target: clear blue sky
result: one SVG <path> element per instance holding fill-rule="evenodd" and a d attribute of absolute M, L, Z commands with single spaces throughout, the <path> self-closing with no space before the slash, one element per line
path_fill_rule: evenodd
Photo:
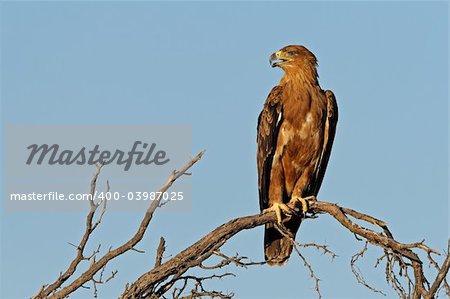
<path fill-rule="evenodd" d="M 156 216 L 139 248 L 148 254 L 128 253 L 112 263 L 108 269 L 119 269 L 117 279 L 99 289 L 99 298 L 115 298 L 123 291 L 124 285 L 150 268 L 159 236 L 167 239 L 167 254 L 174 254 L 228 219 L 258 212 L 256 165 L 256 120 L 267 94 L 282 76 L 281 70 L 269 68 L 268 58 L 271 53 L 288 44 L 303 44 L 318 56 L 321 87 L 335 91 L 339 106 L 340 116 L 334 149 L 319 198 L 374 215 L 388 222 L 395 236 L 405 242 L 425 240 L 436 249 L 445 249 L 448 236 L 448 2 L 212 2 L 122 2 L 1 2 L 1 80 L 2 124 L 187 124 L 193 127 L 193 153 L 206 148 L 206 156 L 193 170 L 193 210 L 189 213 L 161 213 Z M 80 238 L 85 217 L 84 213 L 11 213 L 1 209 L 1 298 L 27 298 L 36 292 L 41 284 L 50 282 L 66 267 L 75 252 L 66 242 L 76 243 Z M 349 259 L 363 245 L 326 215 L 304 223 L 297 238 L 301 242 L 327 243 L 340 256 L 332 262 L 313 250 L 304 250 L 319 277 L 324 298 L 379 298 L 356 282 L 350 271 Z M 222 280 L 212 286 L 235 292 L 238 298 L 312 298 L 314 284 L 299 258 L 294 255 L 287 266 L 280 268 L 256 267 L 245 270 L 230 268 L 239 276 Z M 142 213 L 108 213 L 90 245 L 116 246 L 128 238 L 140 221 Z M 263 259 L 263 229 L 259 228 L 241 233 L 222 249 L 227 254 L 239 253 L 256 261 Z M 375 259 L 383 252 L 371 248 L 360 267 L 369 282 L 395 298 L 395 293 L 386 286 L 383 269 L 372 270 Z M 92 290 L 81 290 L 71 298 L 91 298 Z"/>

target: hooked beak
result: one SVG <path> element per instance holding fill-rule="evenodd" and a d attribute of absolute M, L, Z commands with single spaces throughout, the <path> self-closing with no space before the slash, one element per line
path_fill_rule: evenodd
<path fill-rule="evenodd" d="M 278 51 L 274 53 L 270 56 L 269 62 L 272 67 L 276 67 L 281 65 L 282 64 L 288 60 L 286 59 L 282 56 L 282 52 L 280 51 Z"/>

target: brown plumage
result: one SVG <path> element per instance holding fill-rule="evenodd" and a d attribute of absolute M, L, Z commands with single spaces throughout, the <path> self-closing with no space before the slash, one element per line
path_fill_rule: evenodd
<path fill-rule="evenodd" d="M 286 204 L 293 198 L 304 198 L 310 196 L 316 196 L 319 191 L 330 155 L 338 117 L 338 110 L 334 95 L 330 90 L 324 91 L 320 88 L 316 69 L 317 63 L 316 56 L 303 46 L 287 46 L 272 55 L 270 61 L 277 60 L 271 65 L 281 67 L 285 73 L 279 84 L 272 89 L 266 101 L 258 120 L 257 142 L 258 146 L 257 157 L 259 193 L 259 199 L 261 211 L 272 207 L 275 203 Z M 269 265 L 285 265 L 292 251 L 292 244 L 290 240 L 280 234 L 272 223 L 265 226 L 264 244 L 265 258 Z M 294 238 L 302 220 L 299 216 L 287 215 L 283 219 L 283 223 Z"/>

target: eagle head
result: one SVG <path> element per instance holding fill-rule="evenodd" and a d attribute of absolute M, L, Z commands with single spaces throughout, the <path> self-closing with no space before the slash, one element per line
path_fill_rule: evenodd
<path fill-rule="evenodd" d="M 307 66 L 315 67 L 317 64 L 317 60 L 314 54 L 305 47 L 298 45 L 289 45 L 272 54 L 270 57 L 269 62 L 272 67 L 280 67 L 285 71 L 289 69 L 302 67 Z"/>

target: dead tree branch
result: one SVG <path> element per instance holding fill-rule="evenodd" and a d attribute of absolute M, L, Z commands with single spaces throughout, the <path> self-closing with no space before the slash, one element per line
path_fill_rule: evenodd
<path fill-rule="evenodd" d="M 426 280 L 422 267 L 423 263 L 417 253 L 413 249 L 423 250 L 427 252 L 438 253 L 434 250 L 431 250 L 421 242 L 410 244 L 401 243 L 395 239 L 384 222 L 371 216 L 349 209 L 341 207 L 333 203 L 321 201 L 310 201 L 312 214 L 328 214 L 351 232 L 369 243 L 379 247 L 385 251 L 385 255 L 391 258 L 391 262 L 401 263 L 406 260 L 400 267 L 411 268 L 414 274 L 413 287 L 410 294 L 412 298 L 433 298 L 447 275 L 450 261 L 448 256 L 444 263 L 439 269 L 439 274 L 430 289 L 427 285 Z M 121 298 L 159 298 L 167 292 L 174 283 L 164 284 L 164 287 L 160 287 L 164 281 L 174 282 L 184 275 L 190 268 L 203 267 L 203 262 L 217 252 L 222 245 L 240 231 L 250 229 L 271 222 L 276 222 L 276 216 L 274 212 L 266 213 L 234 219 L 220 226 L 166 262 L 139 277 L 136 281 L 126 288 Z M 382 231 L 377 232 L 354 222 L 349 217 L 380 227 Z M 318 280 L 314 273 L 316 283 Z"/>
<path fill-rule="evenodd" d="M 93 219 L 96 211 L 100 203 L 96 204 L 93 201 L 96 188 L 96 182 L 101 170 L 101 165 L 99 165 L 91 181 L 90 187 L 91 199 L 89 202 L 90 208 L 86 221 L 86 229 L 81 241 L 77 249 L 77 254 L 67 270 L 53 283 L 40 289 L 39 293 L 34 296 L 34 298 L 48 298 L 51 294 L 51 298 L 64 298 L 84 285 L 87 281 L 92 281 L 95 274 L 103 269 L 111 260 L 124 253 L 130 250 L 134 250 L 134 246 L 142 239 L 146 231 L 155 211 L 158 207 L 160 202 L 160 198 L 155 199 L 147 210 L 143 218 L 139 227 L 133 236 L 124 244 L 108 252 L 96 261 L 92 262 L 89 268 L 77 278 L 68 285 L 60 289 L 61 285 L 72 276 L 80 262 L 84 259 L 84 250 L 87 242 L 93 231 L 100 222 L 104 212 L 102 209 L 97 222 L 93 223 Z M 186 174 L 193 165 L 200 160 L 204 153 L 204 150 L 196 156 L 182 167 L 179 171 L 173 171 L 165 184 L 160 189 L 161 194 L 168 190 L 177 179 Z M 103 207 L 106 209 L 106 202 Z"/>
<path fill-rule="evenodd" d="M 106 202 L 105 200 L 104 208 L 101 213 L 97 221 L 93 224 L 94 215 L 98 207 L 93 200 L 89 200 L 90 209 L 85 222 L 86 224 L 85 231 L 80 241 L 78 246 L 73 245 L 76 247 L 76 255 L 65 272 L 60 275 L 54 283 L 42 287 L 40 291 L 34 298 L 43 298 L 53 293 L 67 280 L 71 277 L 76 270 L 81 261 L 88 260 L 93 257 L 91 256 L 87 258 L 84 255 L 84 250 L 89 239 L 92 233 L 100 222 L 106 208 Z M 93 199 L 95 193 L 97 180 L 101 171 L 102 165 L 98 164 L 96 167 L 96 171 L 93 176 L 90 183 L 90 198 Z"/>
<path fill-rule="evenodd" d="M 376 292 L 380 292 L 366 283 L 356 264 L 366 251 L 368 243 L 380 248 L 385 252 L 382 257 L 378 258 L 375 267 L 385 261 L 386 280 L 400 296 L 417 299 L 422 298 L 427 299 L 436 298 L 442 288 L 450 295 L 450 289 L 446 279 L 450 266 L 450 240 L 448 245 L 445 260 L 440 266 L 433 256 L 441 253 L 431 248 L 422 241 L 414 243 L 401 243 L 395 239 L 385 222 L 371 216 L 325 201 L 311 200 L 309 215 L 301 215 L 301 209 L 294 205 L 290 207 L 294 213 L 311 218 L 326 214 L 332 217 L 358 239 L 366 242 L 362 250 L 355 254 L 351 260 L 351 267 L 359 283 Z M 170 293 L 172 298 L 198 298 L 206 296 L 217 298 L 230 298 L 234 295 L 214 290 L 207 290 L 203 282 L 213 279 L 219 279 L 235 275 L 228 272 L 206 276 L 195 276 L 186 274 L 190 269 L 217 270 L 229 265 L 243 267 L 266 264 L 263 262 L 253 262 L 240 255 L 227 256 L 219 250 L 228 240 L 241 231 L 251 229 L 269 223 L 276 223 L 276 216 L 274 212 L 267 212 L 234 219 L 218 227 L 184 250 L 164 262 L 165 241 L 162 237 L 157 249 L 154 267 L 126 287 L 120 298 L 166 298 Z M 100 250 L 100 246 L 90 255 L 85 255 L 85 248 L 90 236 L 101 221 L 106 209 L 106 203 L 90 201 L 90 209 L 86 219 L 85 231 L 79 244 L 75 245 L 77 253 L 67 270 L 52 283 L 42 287 L 34 298 L 65 298 L 78 289 L 86 287 L 87 282 L 93 282 L 95 296 L 97 292 L 97 285 L 109 282 L 118 273 L 115 269 L 108 277 L 103 278 L 107 263 L 130 250 L 141 252 L 134 247 L 142 240 L 156 209 L 163 203 L 158 198 L 151 203 L 134 235 L 125 243 L 115 249 L 111 249 L 97 260 Z M 296 251 L 315 282 L 315 288 L 320 298 L 319 279 L 312 267 L 299 248 L 314 248 L 334 258 L 338 256 L 326 246 L 313 243 L 300 244 L 291 238 Z M 164 193 L 180 176 L 189 175 L 187 171 L 201 158 L 204 152 L 201 152 L 178 171 L 174 171 L 159 192 Z M 429 264 L 435 268 L 437 274 L 431 284 L 426 278 L 423 269 L 423 262 L 419 255 L 419 251 L 427 255 Z M 78 265 L 85 260 L 91 261 L 88 269 L 77 277 L 73 277 Z M 90 185 L 92 197 L 95 192 L 97 179 L 100 173 L 101 166 L 99 164 Z M 214 256 L 220 260 L 212 264 L 206 260 Z M 282 234 L 283 226 L 277 225 Z M 407 280 L 405 287 L 401 280 Z M 63 286 L 71 278 L 71 283 Z M 98 212 L 99 205 L 103 208 Z"/>

